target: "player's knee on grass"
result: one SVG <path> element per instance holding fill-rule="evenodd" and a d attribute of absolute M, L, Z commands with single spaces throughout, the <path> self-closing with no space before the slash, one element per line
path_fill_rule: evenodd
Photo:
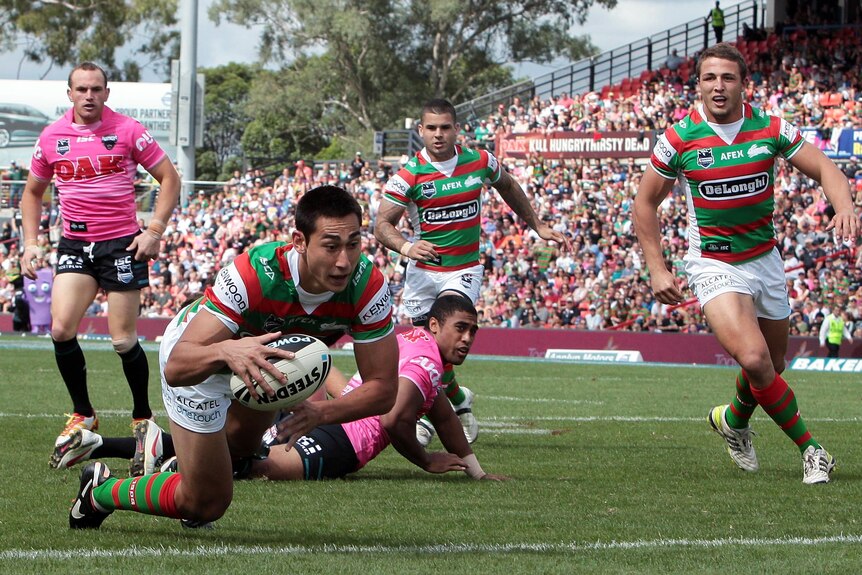
<path fill-rule="evenodd" d="M 223 493 L 218 490 L 200 490 L 201 492 L 193 494 L 192 498 L 184 497 L 181 501 L 177 501 L 177 508 L 183 519 L 187 519 L 197 521 L 215 521 L 221 518 L 227 510 L 232 500 L 232 487 L 227 494 Z"/>
<path fill-rule="evenodd" d="M 115 352 L 122 355 L 132 350 L 138 342 L 137 333 L 134 332 L 122 338 L 112 338 L 111 341 L 112 346 Z"/>

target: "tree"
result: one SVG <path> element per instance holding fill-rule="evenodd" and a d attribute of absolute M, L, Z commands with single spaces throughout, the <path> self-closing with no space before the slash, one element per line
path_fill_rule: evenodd
<path fill-rule="evenodd" d="M 140 60 L 146 59 L 144 66 L 152 64 L 167 77 L 171 59 L 179 54 L 179 36 L 176 26 L 177 0 L 43 0 L 34 2 L 21 0 L 0 0 L 0 51 L 12 51 L 20 40 L 25 40 L 24 57 L 28 62 L 64 66 L 87 60 L 95 61 L 104 67 L 113 81 L 139 81 L 141 74 Z M 117 50 L 128 45 L 130 38 L 146 37 L 142 43 L 133 46 L 136 57 L 120 63 L 116 61 Z"/>
<path fill-rule="evenodd" d="M 259 67 L 235 63 L 218 67 L 200 70 L 205 75 L 206 85 L 204 105 L 205 117 L 204 147 L 198 150 L 198 158 L 203 161 L 204 171 L 198 169 L 198 177 L 216 179 L 228 176 L 228 161 L 232 158 L 242 159 L 243 153 L 240 142 L 248 124 L 252 119 L 248 109 L 251 86 L 255 78 L 261 73 Z"/>
<path fill-rule="evenodd" d="M 382 92 L 371 90 L 375 77 L 382 76 L 399 84 L 402 79 L 421 80 L 424 95 L 447 97 L 455 101 L 469 90 L 484 92 L 495 87 L 483 83 L 502 80 L 506 76 L 492 71 L 508 62 L 528 60 L 547 62 L 560 55 L 577 58 L 595 51 L 587 37 L 571 37 L 568 31 L 576 23 L 583 23 L 593 4 L 613 8 L 617 0 L 522 0 L 513 2 L 444 0 L 425 1 L 413 0 L 217 0 L 210 10 L 210 15 L 217 23 L 222 16 L 240 25 L 263 27 L 261 57 L 264 62 L 285 62 L 299 55 L 323 51 L 332 57 L 345 86 L 356 93 L 357 103 L 345 110 L 366 121 L 372 120 L 368 111 Z"/>

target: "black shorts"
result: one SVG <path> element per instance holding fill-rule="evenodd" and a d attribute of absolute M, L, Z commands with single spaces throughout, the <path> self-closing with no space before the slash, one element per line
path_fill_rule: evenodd
<path fill-rule="evenodd" d="M 98 242 L 89 242 L 61 237 L 58 247 L 58 261 L 55 274 L 72 273 L 89 275 L 96 279 L 99 286 L 107 292 L 114 292 L 139 290 L 149 286 L 149 277 L 148 262 L 134 260 L 134 253 L 126 250 L 136 236 L 143 232 L 115 239 Z"/>
<path fill-rule="evenodd" d="M 343 477 L 355 471 L 358 465 L 358 461 L 353 447 L 346 433 L 340 424 L 331 424 L 318 427 L 299 439 L 294 446 L 303 461 L 305 480 L 318 480 L 326 478 L 333 479 Z"/>

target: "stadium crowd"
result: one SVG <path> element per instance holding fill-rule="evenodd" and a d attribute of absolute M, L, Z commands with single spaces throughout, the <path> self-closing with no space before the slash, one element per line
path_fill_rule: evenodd
<path fill-rule="evenodd" d="M 533 201 L 536 211 L 552 226 L 570 235 L 575 249 L 568 253 L 535 237 L 496 195 L 486 190 L 482 209 L 481 260 L 487 271 L 478 307 L 481 326 L 702 332 L 708 329 L 696 302 L 669 310 L 654 300 L 632 228 L 631 207 L 645 164 L 633 159 L 583 160 L 549 160 L 535 155 L 522 160 L 502 159 Z M 252 244 L 289 238 L 293 223 L 293 206 L 302 194 L 318 184 L 332 183 L 344 186 L 358 198 L 365 211 L 363 249 L 390 280 L 398 321 L 407 322 L 400 300 L 406 261 L 378 244 L 372 234 L 383 186 L 396 166 L 366 159 L 358 152 L 352 161 L 309 163 L 301 160 L 275 174 L 260 169 L 237 173 L 218 190 L 201 190 L 185 207 L 176 209 L 163 237 L 162 252 L 150 267 L 151 287 L 142 294 L 141 317 L 169 317 L 203 290 L 220 268 Z M 835 127 L 862 128 L 862 95 L 859 76 L 862 54 L 859 35 L 843 32 L 826 35 L 796 32 L 783 37 L 737 42 L 752 65 L 747 101 L 800 127 L 817 127 L 826 143 Z M 508 133 L 539 131 L 661 131 L 684 116 L 696 100 L 693 59 L 683 59 L 671 68 L 667 66 L 602 91 L 504 103 L 475 125 L 462 124 L 461 144 L 494 150 L 494 141 Z M 862 250 L 836 245 L 824 230 L 831 216 L 821 189 L 780 160 L 777 171 L 775 223 L 787 268 L 792 308 L 791 335 L 817 334 L 823 317 L 838 305 L 854 323 L 853 337 L 862 336 Z M 685 198 L 675 193 L 662 206 L 665 256 L 683 282 L 682 257 L 686 249 Z M 7 273 L 0 281 L 0 312 L 12 307 L 18 255 L 14 219 L 2 229 L 0 263 Z M 854 156 L 842 166 L 856 194 L 856 204 L 862 205 L 862 166 Z M 49 218 L 44 218 L 41 239 L 47 254 L 45 265 L 54 265 Z M 106 300 L 99 294 L 88 313 L 105 316 Z M 402 223 L 404 235 L 411 238 L 413 232 L 406 221 Z"/>

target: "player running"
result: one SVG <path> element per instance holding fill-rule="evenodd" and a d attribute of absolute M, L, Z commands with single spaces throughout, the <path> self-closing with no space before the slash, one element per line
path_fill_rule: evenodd
<path fill-rule="evenodd" d="M 507 204 L 542 238 L 571 248 L 566 237 L 540 220 L 520 186 L 501 166 L 494 155 L 484 150 L 472 150 L 455 144 L 460 128 L 453 105 L 444 99 L 432 99 L 423 106 L 419 128 L 425 147 L 387 182 L 375 227 L 375 236 L 383 245 L 409 258 L 402 301 L 415 326 L 427 326 L 428 312 L 437 296 L 454 293 L 464 295 L 475 305 L 480 293 L 484 270 L 479 261 L 481 198 L 485 184 L 495 188 Z M 474 443 L 478 434 L 478 424 L 472 411 L 473 394 L 469 388 L 458 386 L 452 366 L 448 365 L 443 376 L 447 394 L 461 420 L 467 440 Z M 434 435 L 434 427 L 424 419 L 419 421 L 416 432 L 421 444 L 426 447 Z M 406 241 L 397 227 L 406 210 L 413 226 L 414 242 Z"/>
<path fill-rule="evenodd" d="M 798 129 L 777 116 L 770 116 L 742 101 L 748 69 L 741 54 L 729 44 L 719 44 L 703 51 L 696 66 L 702 104 L 658 138 L 636 198 L 634 209 L 635 228 L 651 275 L 651 284 L 658 300 L 667 305 L 683 302 L 683 296 L 675 278 L 666 265 L 661 248 L 657 210 L 679 176 L 685 186 L 689 224 L 685 271 L 692 288 L 717 339 L 741 367 L 736 382 L 736 394 L 729 405 L 715 406 L 708 414 L 709 425 L 724 439 L 732 459 L 743 471 L 758 471 L 759 465 L 751 440 L 750 419 L 758 404 L 802 452 L 804 484 L 828 483 L 836 460 L 813 438 L 799 412 L 795 395 L 781 375 L 785 368 L 790 312 L 783 262 L 777 244 L 773 222 L 774 198 L 773 182 L 775 157 L 781 156 L 806 175 L 820 182 L 836 213 L 826 230 L 833 230 L 837 241 L 855 242 L 858 226 L 846 178 L 824 154 L 803 139 Z"/>

